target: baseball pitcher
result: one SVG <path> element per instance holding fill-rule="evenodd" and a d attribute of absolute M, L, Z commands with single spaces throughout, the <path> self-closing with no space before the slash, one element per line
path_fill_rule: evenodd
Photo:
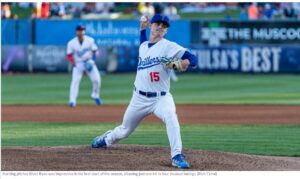
<path fill-rule="evenodd" d="M 94 100 L 97 105 L 101 105 L 103 103 L 99 97 L 100 90 L 101 80 L 99 72 L 95 63 L 97 47 L 95 43 L 93 38 L 85 35 L 85 27 L 82 25 L 78 25 L 76 28 L 76 37 L 69 41 L 67 45 L 67 60 L 71 63 L 73 67 L 72 72 L 72 80 L 70 88 L 70 96 L 69 107 L 76 107 L 76 100 L 79 92 L 79 88 L 80 82 L 84 73 L 88 75 L 92 83 L 92 92 L 91 96 Z"/>
<path fill-rule="evenodd" d="M 142 16 L 141 18 L 141 22 L 140 26 L 141 24 L 140 30 L 141 28 L 140 41 L 141 43 L 145 41 L 147 41 L 146 30 L 148 23 L 147 25 L 148 21 L 147 16 Z M 177 82 L 178 80 L 178 78 L 174 70 L 171 70 L 170 73 L 170 78 L 173 82 Z"/>
<path fill-rule="evenodd" d="M 136 77 L 134 84 L 133 95 L 129 105 L 124 115 L 122 124 L 114 129 L 108 131 L 102 135 L 93 139 L 91 146 L 94 148 L 104 148 L 109 147 L 113 144 L 129 136 L 145 117 L 153 113 L 165 123 L 171 150 L 172 166 L 180 168 L 189 168 L 190 166 L 186 160 L 182 152 L 182 145 L 179 122 L 177 117 L 175 104 L 172 96 L 170 92 L 170 74 L 171 70 L 176 70 L 181 72 L 186 71 L 189 66 L 193 67 L 197 67 L 197 57 L 192 54 L 184 48 L 179 45 L 164 38 L 170 26 L 169 19 L 165 16 L 157 14 L 152 17 L 150 27 L 150 40 L 145 42 L 147 22 L 148 18 L 145 21 L 141 19 L 140 25 L 141 29 L 141 43 L 139 49 L 139 58 Z"/>

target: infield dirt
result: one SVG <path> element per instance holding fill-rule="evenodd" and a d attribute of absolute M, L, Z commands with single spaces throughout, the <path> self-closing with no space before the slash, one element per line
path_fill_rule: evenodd
<path fill-rule="evenodd" d="M 178 118 L 180 123 L 199 124 L 300 124 L 300 106 L 292 105 L 288 105 L 284 106 L 280 105 L 176 105 Z M 2 105 L 2 121 L 11 121 L 18 122 L 16 121 L 55 122 L 121 122 L 126 109 L 126 105 L 105 105 L 100 107 L 95 105 L 79 105 L 73 108 L 63 105 Z M 153 115 L 151 115 L 145 119 L 144 122 L 162 122 Z"/>

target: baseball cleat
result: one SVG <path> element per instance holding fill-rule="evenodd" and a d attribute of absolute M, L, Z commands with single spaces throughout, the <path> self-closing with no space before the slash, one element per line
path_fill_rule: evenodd
<path fill-rule="evenodd" d="M 102 100 L 99 98 L 94 98 L 96 105 L 100 106 L 101 104 L 102 106 Z"/>
<path fill-rule="evenodd" d="M 184 169 L 186 169 L 190 167 L 189 163 L 185 160 L 185 156 L 182 154 L 178 154 L 172 158 L 172 166 Z"/>
<path fill-rule="evenodd" d="M 69 107 L 75 107 L 75 103 L 74 102 L 70 102 L 69 105 Z"/>
<path fill-rule="evenodd" d="M 106 138 L 108 134 L 112 132 L 110 129 L 109 131 L 108 131 L 102 135 L 101 136 L 97 136 L 97 137 L 93 139 L 91 146 L 93 148 L 106 148 L 107 146 L 106 141 L 105 143 L 105 138 Z"/>

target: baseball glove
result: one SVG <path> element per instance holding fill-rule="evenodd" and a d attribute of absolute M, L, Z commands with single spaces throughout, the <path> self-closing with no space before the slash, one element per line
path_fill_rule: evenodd
<path fill-rule="evenodd" d="M 182 67 L 181 59 L 175 58 L 173 58 L 161 57 L 160 60 L 161 63 L 165 65 L 165 67 L 181 72 L 182 71 L 184 71 Z"/>
<path fill-rule="evenodd" d="M 84 64 L 85 69 L 87 72 L 91 72 L 93 68 L 93 66 L 92 62 L 89 61 L 85 61 Z"/>

